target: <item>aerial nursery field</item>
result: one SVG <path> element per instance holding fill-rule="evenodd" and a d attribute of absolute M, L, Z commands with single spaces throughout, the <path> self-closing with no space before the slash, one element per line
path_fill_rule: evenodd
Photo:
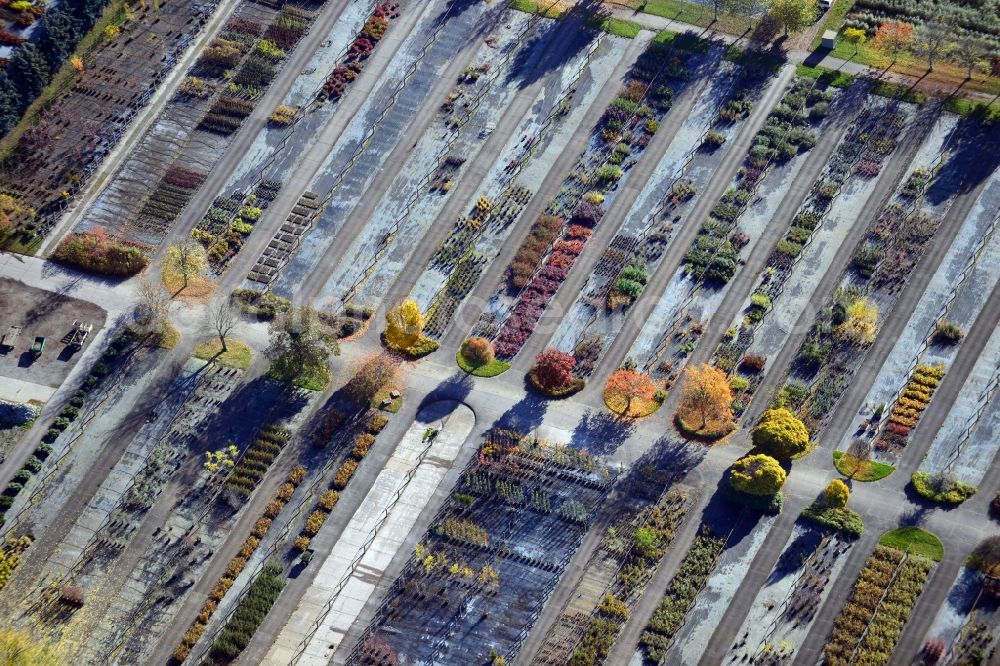
<path fill-rule="evenodd" d="M 597 664 L 986 663 L 996 659 L 1000 561 L 1000 131 L 987 112 L 896 83 L 878 69 L 796 62 L 790 52 L 715 35 L 655 30 L 667 16 L 709 25 L 712 7 L 659 1 L 612 10 L 571 2 L 225 0 L 216 4 L 93 2 L 90 31 L 65 28 L 59 3 L 2 4 L 0 102 L 39 78 L 24 63 L 45 61 L 52 84 L 0 111 L 10 130 L 0 145 L 0 245 L 36 257 L 2 257 L 0 271 L 21 305 L 0 304 L 0 600 L 5 636 L 78 664 Z M 843 31 L 834 55 L 874 63 L 880 25 L 905 20 L 919 32 L 946 20 L 956 39 L 997 46 L 992 5 L 840 0 L 810 28 L 861 29 L 870 40 L 847 48 Z M 51 50 L 61 25 L 80 45 Z M 74 337 L 94 313 L 106 313 L 82 343 Z M 725 14 L 714 27 L 743 30 L 745 19 Z M 969 89 L 996 85 L 978 66 Z"/>

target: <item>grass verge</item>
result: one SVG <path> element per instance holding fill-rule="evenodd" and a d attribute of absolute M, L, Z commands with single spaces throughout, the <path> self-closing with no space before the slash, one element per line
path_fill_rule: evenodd
<path fill-rule="evenodd" d="M 934 561 L 940 561 L 944 554 L 944 546 L 940 539 L 932 533 L 921 528 L 912 526 L 899 528 L 883 534 L 879 541 L 879 544 L 928 558 Z"/>
<path fill-rule="evenodd" d="M 681 0 L 629 0 L 628 6 L 640 12 L 675 20 L 703 27 L 711 27 L 720 31 L 740 36 L 748 30 L 748 21 L 746 17 L 720 12 L 717 21 L 712 7 Z"/>
<path fill-rule="evenodd" d="M 197 345 L 193 353 L 194 357 L 204 360 L 216 362 L 222 365 L 243 370 L 249 369 L 252 361 L 252 353 L 250 347 L 245 343 L 239 340 L 227 338 L 226 343 L 227 350 L 223 353 L 221 342 L 217 337 Z"/>
<path fill-rule="evenodd" d="M 863 461 L 859 463 L 849 456 L 845 456 L 845 452 L 837 450 L 833 454 L 833 458 L 836 469 L 844 476 L 853 480 L 865 482 L 877 481 L 886 477 L 895 470 L 894 466 L 874 461 Z"/>
<path fill-rule="evenodd" d="M 815 67 L 802 64 L 796 66 L 796 75 L 813 79 L 822 84 L 840 88 L 847 88 L 855 82 L 855 76 L 840 71 L 822 67 Z"/>
<path fill-rule="evenodd" d="M 547 18 L 556 19 L 562 19 L 568 12 L 568 7 L 561 2 L 550 0 L 510 0 L 508 6 L 513 9 L 528 13 L 538 14 Z"/>
<path fill-rule="evenodd" d="M 491 362 L 478 366 L 473 365 L 464 357 L 460 349 L 456 354 L 456 361 L 459 367 L 465 372 L 474 376 L 486 378 L 497 376 L 508 370 L 511 366 L 511 364 L 500 359 L 495 359 Z"/>
<path fill-rule="evenodd" d="M 589 16 L 586 21 L 587 26 L 604 31 L 612 35 L 628 39 L 634 39 L 639 33 L 642 28 L 640 24 L 627 20 L 611 17 Z"/>

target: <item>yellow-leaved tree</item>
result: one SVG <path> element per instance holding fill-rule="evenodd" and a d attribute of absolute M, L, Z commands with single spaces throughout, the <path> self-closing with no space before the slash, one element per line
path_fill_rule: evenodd
<path fill-rule="evenodd" d="M 677 415 L 682 427 L 697 433 L 725 433 L 731 429 L 733 420 L 731 405 L 732 398 L 730 385 L 725 373 L 718 369 L 707 364 L 702 364 L 689 367 L 685 369 Z"/>
<path fill-rule="evenodd" d="M 385 341 L 390 347 L 400 350 L 408 350 L 414 347 L 422 338 L 424 325 L 424 319 L 419 307 L 413 300 L 406 299 L 398 307 L 392 308 L 386 313 Z"/>

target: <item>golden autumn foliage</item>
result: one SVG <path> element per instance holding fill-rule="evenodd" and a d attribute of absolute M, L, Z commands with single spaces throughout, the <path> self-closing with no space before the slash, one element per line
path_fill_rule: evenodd
<path fill-rule="evenodd" d="M 863 298 L 851 304 L 846 311 L 846 319 L 837 329 L 837 333 L 845 339 L 857 345 L 869 345 L 874 341 L 878 330 L 877 326 L 879 313 L 878 306 Z"/>
<path fill-rule="evenodd" d="M 695 433 L 726 433 L 732 428 L 733 416 L 730 404 L 732 400 L 730 384 L 725 373 L 707 364 L 687 367 L 684 372 L 677 417 L 682 427 Z"/>
<path fill-rule="evenodd" d="M 407 299 L 398 307 L 390 309 L 386 314 L 385 342 L 391 347 L 400 350 L 407 350 L 413 348 L 421 339 L 424 326 L 424 319 L 419 307 L 414 301 Z"/>

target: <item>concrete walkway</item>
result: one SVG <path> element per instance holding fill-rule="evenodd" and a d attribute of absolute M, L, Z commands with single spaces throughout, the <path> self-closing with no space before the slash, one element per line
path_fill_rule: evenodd
<path fill-rule="evenodd" d="M 475 424 L 475 415 L 467 406 L 450 401 L 433 404 L 421 411 L 372 486 L 358 511 L 351 519 L 333 550 L 323 563 L 313 585 L 306 591 L 291 618 L 277 638 L 263 663 L 275 665 L 297 663 L 325 666 L 375 589 L 375 585 L 390 563 L 443 476 L 450 467 Z M 431 429 L 438 431 L 436 436 L 426 437 Z"/>

